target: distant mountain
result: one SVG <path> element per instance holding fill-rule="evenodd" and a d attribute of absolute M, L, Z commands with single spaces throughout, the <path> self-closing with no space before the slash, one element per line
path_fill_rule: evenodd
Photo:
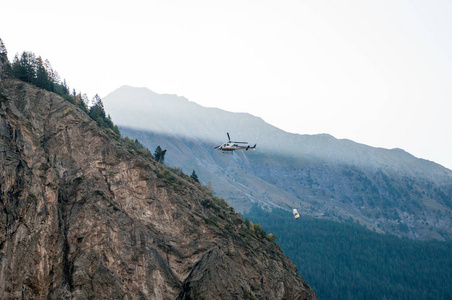
<path fill-rule="evenodd" d="M 417 158 L 400 149 L 387 149 L 371 147 L 348 140 L 339 140 L 327 134 L 305 135 L 287 133 L 248 113 L 233 113 L 214 108 L 205 108 L 180 96 L 154 93 L 148 89 L 123 86 L 103 99 L 105 108 L 124 135 L 138 139 L 152 151 L 159 145 L 167 151 L 165 162 L 169 165 L 180 168 L 189 175 L 194 169 L 202 182 L 212 186 L 216 194 L 224 198 L 238 211 L 247 211 L 255 202 L 267 210 L 276 207 L 288 209 L 284 203 L 297 208 L 304 214 L 336 220 L 355 220 L 378 232 L 386 232 L 417 239 L 452 239 L 452 171 L 436 163 Z M 252 144 L 257 143 L 257 150 L 237 152 L 232 155 L 224 154 L 212 148 L 227 140 L 226 132 L 230 133 L 232 140 L 244 140 Z"/>

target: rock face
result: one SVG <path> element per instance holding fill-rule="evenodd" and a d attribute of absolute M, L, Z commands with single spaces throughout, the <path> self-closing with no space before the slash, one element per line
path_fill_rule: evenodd
<path fill-rule="evenodd" d="M 58 96 L 13 79 L 3 79 L 0 85 L 0 299 L 38 299 L 316 299 L 314 292 L 296 272 L 296 267 L 274 243 L 247 229 L 241 217 L 224 202 L 180 172 L 166 168 L 127 149 L 113 133 L 104 128 L 100 128 L 86 114 Z"/>

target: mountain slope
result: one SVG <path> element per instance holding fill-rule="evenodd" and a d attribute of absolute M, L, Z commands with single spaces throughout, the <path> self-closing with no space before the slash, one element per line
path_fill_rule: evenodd
<path fill-rule="evenodd" d="M 452 171 L 433 162 L 419 159 L 400 149 L 391 150 L 371 147 L 348 140 L 339 140 L 327 134 L 315 135 L 301 135 L 287 133 L 266 123 L 261 119 L 245 113 L 231 113 L 213 108 L 205 108 L 184 98 L 173 95 L 160 95 L 144 88 L 135 88 L 123 86 L 103 99 L 106 110 L 120 127 L 123 134 L 138 139 L 151 150 L 158 145 L 168 150 L 166 157 L 167 163 L 190 173 L 194 170 L 205 184 L 210 181 L 217 194 L 227 199 L 236 210 L 245 211 L 255 202 L 266 208 L 278 207 L 285 208 L 284 202 L 298 208 L 305 214 L 341 220 L 350 218 L 378 231 L 390 232 L 412 238 L 429 239 L 450 239 L 452 235 Z M 212 149 L 227 139 L 226 132 L 230 133 L 233 140 L 244 140 L 257 145 L 257 151 L 237 152 L 233 155 L 226 155 Z"/>
<path fill-rule="evenodd" d="M 169 169 L 139 155 L 129 148 L 109 129 L 101 128 L 83 112 L 58 96 L 13 79 L 3 79 L 0 83 L 0 166 L 0 298 L 67 299 L 99 298 L 104 299 L 262 299 L 316 299 L 315 294 L 297 273 L 294 264 L 284 256 L 278 246 L 246 228 L 241 217 L 230 209 L 222 199 L 215 197 L 182 173 Z"/>

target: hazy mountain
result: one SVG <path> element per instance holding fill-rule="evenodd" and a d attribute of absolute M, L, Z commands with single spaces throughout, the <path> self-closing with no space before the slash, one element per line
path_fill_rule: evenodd
<path fill-rule="evenodd" d="M 433 162 L 417 158 L 400 149 L 387 149 L 371 147 L 348 140 L 339 140 L 327 134 L 305 135 L 287 133 L 265 122 L 260 118 L 244 113 L 232 113 L 214 108 L 205 108 L 182 97 L 157 94 L 147 89 L 123 86 L 103 99 L 106 110 L 125 135 L 138 139 L 152 151 L 158 145 L 167 150 L 166 163 L 180 168 L 189 175 L 194 169 L 204 184 L 210 183 L 217 194 L 226 199 L 237 211 L 246 211 L 254 202 L 265 208 L 279 207 L 286 208 L 284 202 L 299 209 L 301 213 L 339 220 L 352 219 L 378 231 L 390 232 L 413 238 L 430 239 L 452 239 L 452 171 Z M 257 144 L 257 151 L 243 151 L 228 155 L 212 149 L 227 140 L 226 132 L 230 133 L 232 139 Z"/>

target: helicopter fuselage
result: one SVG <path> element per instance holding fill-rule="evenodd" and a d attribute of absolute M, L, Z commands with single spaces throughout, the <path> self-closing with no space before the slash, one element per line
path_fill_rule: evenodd
<path fill-rule="evenodd" d="M 256 147 L 256 143 L 255 145 L 251 147 L 247 142 L 243 142 L 231 141 L 230 138 L 229 133 L 227 133 L 227 137 L 228 135 L 229 142 L 225 143 L 215 147 L 214 149 L 218 149 L 224 152 L 231 152 L 232 154 L 232 151 L 241 149 L 246 150 L 253 149 L 254 151 Z M 239 144 L 243 144 L 244 145 L 239 145 Z"/>
<path fill-rule="evenodd" d="M 240 148 L 239 147 L 237 144 L 230 143 L 226 143 L 222 145 L 219 148 L 220 150 L 225 151 L 233 151 Z"/>
<path fill-rule="evenodd" d="M 222 145 L 218 148 L 222 151 L 232 151 L 242 149 L 244 150 L 253 149 L 254 151 L 255 147 L 256 146 L 251 147 L 250 145 L 242 146 L 239 145 L 234 143 L 226 143 Z"/>

